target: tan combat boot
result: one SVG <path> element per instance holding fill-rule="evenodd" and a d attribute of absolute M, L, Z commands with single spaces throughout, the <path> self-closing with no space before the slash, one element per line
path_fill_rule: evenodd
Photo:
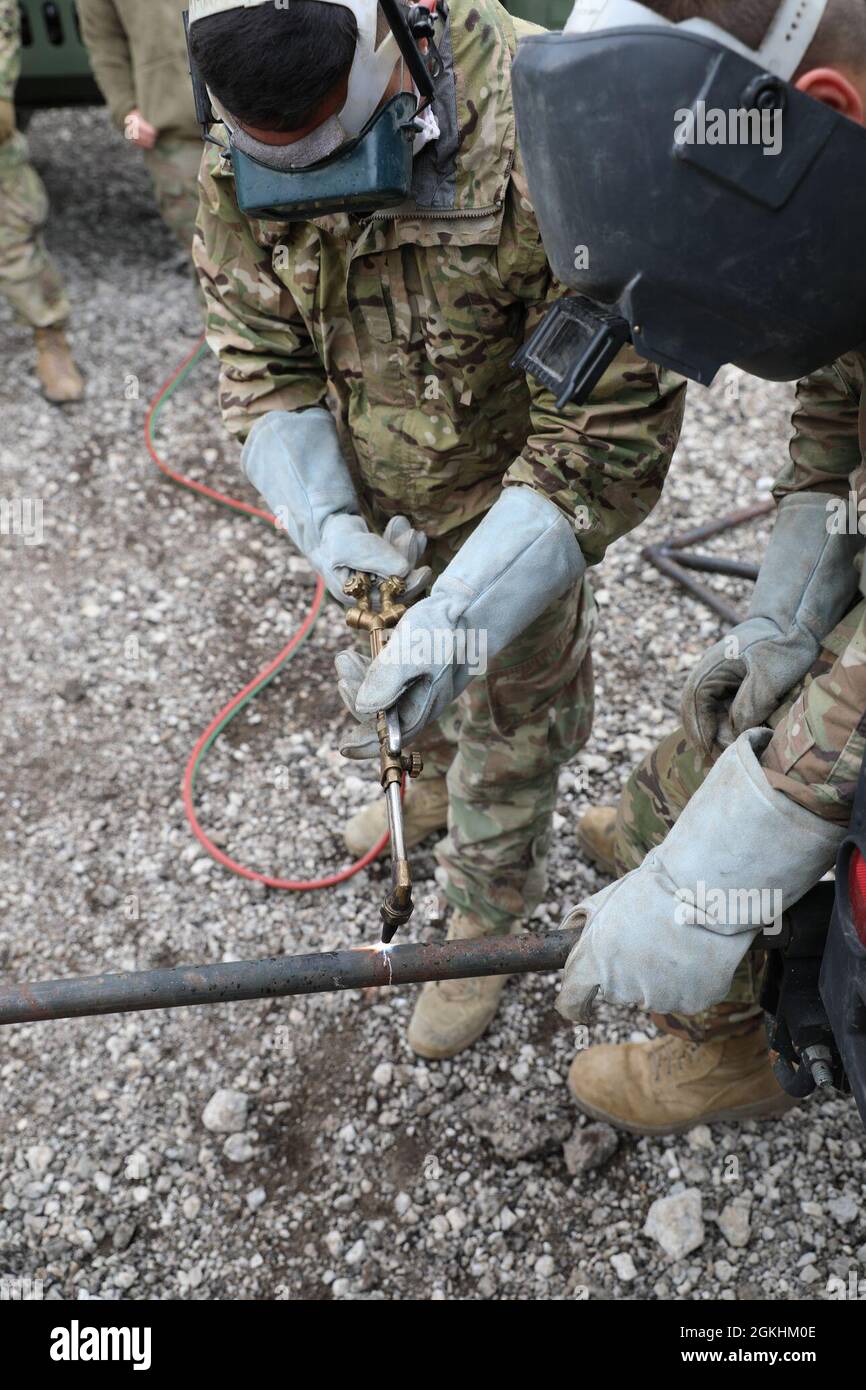
<path fill-rule="evenodd" d="M 659 1135 L 683 1132 L 699 1123 L 780 1115 L 796 1104 L 778 1085 L 772 1070 L 762 1027 L 741 1036 L 695 1044 L 669 1034 L 645 1043 L 591 1046 L 574 1057 L 567 1083 L 580 1109 L 590 1116 L 636 1134 Z"/>
<path fill-rule="evenodd" d="M 615 807 L 599 806 L 591 809 L 579 819 L 576 834 L 578 845 L 581 851 L 595 864 L 612 875 L 616 875 L 614 842 L 617 811 Z"/>
<path fill-rule="evenodd" d="M 445 777 L 423 776 L 416 782 L 408 782 L 404 798 L 404 824 L 407 849 L 411 849 L 430 835 L 447 827 L 448 795 Z M 351 855 L 362 857 L 389 831 L 385 797 L 380 795 L 351 817 L 345 828 L 344 841 Z M 383 854 L 389 852 L 386 844 Z"/>
<path fill-rule="evenodd" d="M 84 382 L 74 362 L 63 328 L 55 326 L 35 329 L 35 340 L 37 351 L 37 373 L 45 397 L 54 404 L 71 403 L 81 399 L 84 392 Z"/>
<path fill-rule="evenodd" d="M 457 980 L 429 982 L 423 985 L 415 1006 L 407 1036 L 414 1053 L 429 1060 L 444 1060 L 471 1046 L 486 1030 L 496 1013 L 502 993 L 509 976 L 500 976 Z M 488 929 L 465 913 L 454 911 L 447 935 L 448 940 L 471 939 L 488 934 Z"/>

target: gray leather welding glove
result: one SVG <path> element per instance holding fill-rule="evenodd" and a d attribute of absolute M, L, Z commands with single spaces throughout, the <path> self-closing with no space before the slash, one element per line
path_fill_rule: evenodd
<path fill-rule="evenodd" d="M 579 905 L 565 920 L 563 927 L 583 927 L 582 936 L 569 955 L 557 1007 L 566 1017 L 584 1023 L 594 997 L 664 1013 L 697 1014 L 726 998 L 735 970 L 760 929 L 778 929 L 782 913 L 814 886 L 832 865 L 847 829 L 819 818 L 770 786 L 758 760 L 772 733 L 764 728 L 742 734 L 722 755 L 660 846 L 648 854 L 640 867 Z"/>
<path fill-rule="evenodd" d="M 819 654 L 823 641 L 845 614 L 857 594 L 858 580 L 855 559 L 863 544 L 862 537 L 829 533 L 828 494 L 803 492 L 789 495 L 780 502 L 773 532 L 754 591 L 747 618 L 708 651 L 689 676 L 682 703 L 682 721 L 691 743 L 709 756 L 715 743 L 725 744 L 745 730 L 764 724 L 786 695 L 807 674 Z"/>
<path fill-rule="evenodd" d="M 336 427 L 329 410 L 317 407 L 302 412 L 272 411 L 255 423 L 245 443 L 241 460 L 245 473 L 294 542 L 324 580 L 331 594 L 347 607 L 354 603 L 342 591 L 351 572 L 360 571 L 384 578 L 398 576 L 406 582 L 406 599 L 425 590 L 432 571 L 417 564 L 426 546 L 426 534 L 413 528 L 405 516 L 391 519 L 382 538 L 371 532 L 361 514 L 358 499 L 341 450 Z"/>
<path fill-rule="evenodd" d="M 410 744 L 430 721 L 434 721 L 475 675 L 483 674 L 488 663 L 582 577 L 586 565 L 571 525 L 557 506 L 531 488 L 520 486 L 507 488 L 435 583 L 429 596 L 410 609 L 396 626 L 383 653 L 373 662 L 350 650 L 336 657 L 340 692 L 352 713 L 361 721 L 369 721 L 378 711 L 397 706 L 405 746 Z M 344 742 L 342 750 L 347 757 L 362 758 L 378 754 L 378 742 L 370 724 Z"/>

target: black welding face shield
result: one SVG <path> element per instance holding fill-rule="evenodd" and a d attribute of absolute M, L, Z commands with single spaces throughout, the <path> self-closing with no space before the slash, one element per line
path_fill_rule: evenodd
<path fill-rule="evenodd" d="M 418 136 L 417 114 L 433 97 L 431 72 L 439 61 L 434 42 L 436 18 L 448 15 L 444 0 L 424 0 L 407 9 L 396 0 L 321 0 L 325 3 L 339 3 L 355 16 L 358 35 L 345 101 L 339 111 L 298 141 L 287 144 L 267 144 L 252 137 L 208 89 L 190 51 L 190 69 L 198 118 L 207 139 L 210 126 L 220 121 L 226 130 L 239 207 L 250 216 L 285 221 L 303 220 L 338 212 L 366 213 L 403 203 L 410 195 L 413 167 L 413 147 Z M 250 7 L 275 0 L 191 0 L 185 19 L 188 41 L 192 25 L 214 14 Z M 413 78 L 414 90 L 382 100 L 396 66 L 402 59 Z M 420 40 L 427 39 L 428 53 L 421 54 Z"/>
<path fill-rule="evenodd" d="M 791 86 L 823 15 L 827 0 L 785 0 L 759 53 L 701 21 L 672 25 L 632 0 L 578 0 L 565 31 L 524 39 L 513 71 L 518 130 L 532 200 L 553 272 L 578 294 L 545 320 L 519 361 L 564 400 L 586 397 L 624 341 L 631 340 L 642 355 L 707 385 L 725 362 L 767 379 L 796 380 L 866 341 L 866 262 L 862 248 L 866 214 L 866 130 Z"/>

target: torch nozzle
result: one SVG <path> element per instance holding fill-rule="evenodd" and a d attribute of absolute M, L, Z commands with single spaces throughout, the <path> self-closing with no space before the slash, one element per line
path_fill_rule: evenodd
<path fill-rule="evenodd" d="M 411 882 L 406 861 L 395 864 L 394 885 L 383 901 L 380 907 L 380 914 L 383 924 L 381 938 L 382 944 L 389 944 L 399 928 L 408 922 L 414 910 L 411 892 Z"/>

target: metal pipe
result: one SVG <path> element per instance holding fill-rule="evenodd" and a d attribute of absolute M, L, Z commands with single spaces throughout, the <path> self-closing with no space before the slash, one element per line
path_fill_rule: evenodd
<path fill-rule="evenodd" d="M 699 526 L 664 540 L 660 544 L 666 550 L 687 548 L 730 531 L 770 513 L 775 510 L 776 504 L 771 498 L 728 514 L 714 521 Z"/>
<path fill-rule="evenodd" d="M 719 557 L 688 553 L 691 547 L 773 512 L 776 503 L 769 499 L 644 548 L 641 556 L 685 589 L 694 597 L 711 609 L 730 626 L 736 626 L 745 616 L 708 586 L 696 580 L 688 573 L 689 569 L 737 577 L 750 580 L 757 578 L 758 567 L 748 563 Z"/>
<path fill-rule="evenodd" d="M 222 963 L 9 985 L 0 990 L 0 1025 L 187 1006 L 416 983 L 435 980 L 556 971 L 562 969 L 580 931 L 555 931 L 544 935 L 532 934 L 430 943 L 407 943 L 385 950 L 377 946 L 243 962 Z"/>
<path fill-rule="evenodd" d="M 687 551 L 676 551 L 676 563 L 685 568 L 748 580 L 753 582 L 757 580 L 760 567 L 752 563 Z"/>
<path fill-rule="evenodd" d="M 744 615 L 707 586 L 699 582 L 681 565 L 670 558 L 670 554 L 663 547 L 646 547 L 642 555 L 661 572 L 667 575 L 713 611 L 732 627 L 743 621 Z"/>

